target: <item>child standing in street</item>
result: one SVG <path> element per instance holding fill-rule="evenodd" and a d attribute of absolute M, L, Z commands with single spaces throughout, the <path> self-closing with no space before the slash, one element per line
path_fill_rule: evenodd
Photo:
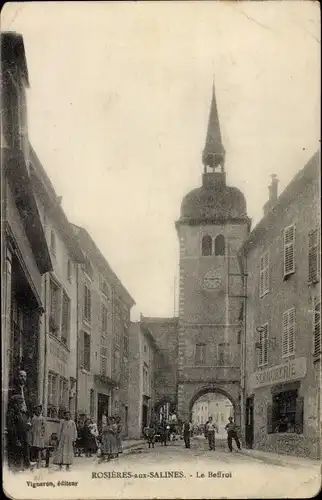
<path fill-rule="evenodd" d="M 43 450 L 45 448 L 46 426 L 46 420 L 42 413 L 42 405 L 38 405 L 35 409 L 35 413 L 31 421 L 31 432 L 30 430 L 31 438 L 31 446 L 33 450 L 34 455 L 37 459 L 37 468 L 40 468 Z"/>

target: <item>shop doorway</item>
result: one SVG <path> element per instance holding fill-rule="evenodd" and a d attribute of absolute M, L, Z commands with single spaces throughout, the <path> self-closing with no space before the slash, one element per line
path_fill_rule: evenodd
<path fill-rule="evenodd" d="M 245 433 L 246 447 L 250 449 L 254 448 L 253 447 L 254 433 L 254 396 L 252 396 L 247 398 L 246 403 L 246 424 Z"/>

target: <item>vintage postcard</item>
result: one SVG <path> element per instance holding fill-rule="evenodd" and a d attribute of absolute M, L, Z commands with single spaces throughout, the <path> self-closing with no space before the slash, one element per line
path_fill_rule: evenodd
<path fill-rule="evenodd" d="M 1 183 L 2 407 L 3 491 L 14 500 L 50 500 L 272 498 L 305 498 L 317 495 L 321 486 L 322 418 L 321 412 L 320 221 L 320 8 L 318 1 L 251 1 L 7 2 L 1 12 Z"/>

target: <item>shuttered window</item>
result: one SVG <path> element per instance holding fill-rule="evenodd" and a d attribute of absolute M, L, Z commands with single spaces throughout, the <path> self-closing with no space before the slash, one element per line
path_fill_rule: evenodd
<path fill-rule="evenodd" d="M 269 263 L 268 252 L 266 252 L 260 259 L 260 298 L 267 294 L 269 290 Z"/>
<path fill-rule="evenodd" d="M 69 338 L 70 332 L 70 300 L 66 293 L 64 292 L 63 291 L 62 306 L 62 313 L 61 334 L 61 341 L 66 345 L 68 345 Z"/>
<path fill-rule="evenodd" d="M 91 344 L 90 335 L 87 333 L 83 331 L 80 335 L 79 349 L 80 355 L 80 367 L 88 371 L 90 371 L 91 359 Z"/>
<path fill-rule="evenodd" d="M 261 326 L 259 330 L 259 343 L 258 362 L 258 366 L 263 366 L 267 364 L 268 362 L 268 324 L 266 323 L 267 324 Z"/>
<path fill-rule="evenodd" d="M 284 312 L 283 316 L 282 335 L 282 357 L 286 357 L 291 355 L 295 353 L 295 307 Z"/>
<path fill-rule="evenodd" d="M 107 374 L 108 353 L 108 351 L 106 347 L 101 346 L 100 351 L 100 374 L 106 376 Z"/>
<path fill-rule="evenodd" d="M 318 283 L 319 279 L 319 231 L 317 228 L 311 231 L 310 231 L 308 236 L 309 240 L 309 257 L 308 255 L 309 263 L 308 261 L 309 273 L 308 280 L 310 284 Z"/>
<path fill-rule="evenodd" d="M 108 311 L 106 306 L 103 302 L 101 305 L 101 326 L 102 332 L 106 333 L 108 328 Z"/>
<path fill-rule="evenodd" d="M 91 321 L 91 291 L 88 285 L 85 284 L 84 287 L 84 320 L 86 320 L 89 324 Z"/>
<path fill-rule="evenodd" d="M 320 307 L 320 297 L 318 296 L 316 297 L 315 297 L 313 302 L 314 306 L 314 312 L 313 310 L 314 316 L 313 323 L 314 345 L 313 347 L 314 351 L 314 355 L 318 356 L 321 352 L 321 328 Z"/>
<path fill-rule="evenodd" d="M 284 229 L 284 278 L 291 274 L 295 272 L 295 225 L 292 225 Z"/>

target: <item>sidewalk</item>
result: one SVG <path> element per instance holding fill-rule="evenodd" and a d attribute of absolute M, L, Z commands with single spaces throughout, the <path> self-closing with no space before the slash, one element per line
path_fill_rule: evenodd
<path fill-rule="evenodd" d="M 245 455 L 257 460 L 274 465 L 283 466 L 281 467 L 306 468 L 314 469 L 316 468 L 321 469 L 321 461 L 307 458 L 299 457 L 288 455 L 283 455 L 272 452 L 267 452 L 259 450 L 243 449 L 237 453 Z"/>

